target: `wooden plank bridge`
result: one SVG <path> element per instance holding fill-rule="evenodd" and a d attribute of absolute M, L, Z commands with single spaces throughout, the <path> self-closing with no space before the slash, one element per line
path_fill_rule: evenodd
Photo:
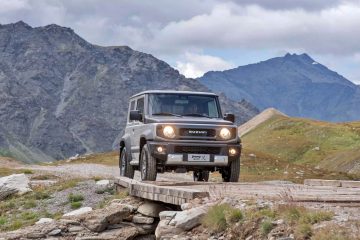
<path fill-rule="evenodd" d="M 341 203 L 356 203 L 360 204 L 360 182 L 356 181 L 321 180 L 313 179 L 305 180 L 304 184 L 295 184 L 278 181 L 268 182 L 246 183 L 198 182 L 156 181 L 139 181 L 123 177 L 118 177 L 114 183 L 119 187 L 123 187 L 128 188 L 129 195 L 151 200 L 178 205 L 192 200 L 196 198 L 202 198 L 206 197 L 215 198 L 227 197 L 243 199 L 258 199 L 281 200 L 303 202 L 318 202 Z"/>

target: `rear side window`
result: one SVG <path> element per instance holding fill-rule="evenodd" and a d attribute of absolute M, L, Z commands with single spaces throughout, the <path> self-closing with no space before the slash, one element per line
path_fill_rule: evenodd
<path fill-rule="evenodd" d="M 135 100 L 133 100 L 133 102 L 132 100 L 130 104 L 129 111 L 128 122 L 133 122 L 135 121 L 130 121 L 130 111 L 135 110 Z"/>
<path fill-rule="evenodd" d="M 144 113 L 144 98 L 139 98 L 137 101 L 137 105 L 136 110 L 138 110 L 142 113 Z"/>

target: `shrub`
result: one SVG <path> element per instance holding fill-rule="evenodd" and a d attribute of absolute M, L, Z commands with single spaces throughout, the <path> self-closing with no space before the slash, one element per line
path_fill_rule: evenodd
<path fill-rule="evenodd" d="M 322 221 L 328 221 L 332 219 L 333 215 L 333 213 L 332 212 L 322 211 L 308 211 L 301 217 L 300 221 L 304 223 L 314 224 L 318 223 Z"/>
<path fill-rule="evenodd" d="M 307 223 L 303 223 L 298 225 L 297 224 L 295 231 L 295 236 L 296 234 L 297 238 L 304 239 L 309 239 L 307 238 L 311 237 L 312 233 L 311 225 Z"/>
<path fill-rule="evenodd" d="M 211 231 L 216 232 L 220 232 L 225 230 L 227 226 L 226 217 L 225 218 L 225 213 L 227 210 L 228 212 L 231 207 L 227 204 L 220 204 L 222 205 L 217 205 L 210 207 L 206 215 L 203 217 L 202 222 L 203 220 L 203 225 L 210 229 Z"/>
<path fill-rule="evenodd" d="M 29 169 L 24 169 L 23 172 L 25 174 L 33 174 L 33 171 Z"/>
<path fill-rule="evenodd" d="M 37 206 L 36 202 L 33 200 L 29 200 L 25 202 L 23 206 L 24 206 L 25 209 L 29 209 L 33 208 Z"/>
<path fill-rule="evenodd" d="M 79 202 L 84 200 L 84 197 L 80 194 L 76 194 L 70 193 L 68 197 L 69 202 Z"/>
<path fill-rule="evenodd" d="M 35 191 L 35 197 L 37 200 L 41 200 L 50 198 L 51 197 L 49 193 L 41 191 L 37 191 L 36 193 Z"/>
<path fill-rule="evenodd" d="M 274 227 L 271 221 L 270 220 L 266 220 L 262 222 L 260 227 L 262 235 L 265 236 L 270 233 L 270 232 L 273 228 Z"/>
<path fill-rule="evenodd" d="M 233 210 L 226 212 L 225 213 L 226 223 L 229 224 L 238 222 L 243 219 L 243 215 L 240 209 L 233 209 Z"/>
<path fill-rule="evenodd" d="M 70 204 L 72 209 L 77 209 L 81 207 L 82 205 L 82 203 L 80 202 L 71 202 Z"/>
<path fill-rule="evenodd" d="M 0 226 L 6 224 L 7 220 L 5 217 L 0 216 Z"/>
<path fill-rule="evenodd" d="M 26 220 L 32 220 L 38 217 L 37 213 L 33 212 L 23 212 L 21 215 L 21 219 Z"/>

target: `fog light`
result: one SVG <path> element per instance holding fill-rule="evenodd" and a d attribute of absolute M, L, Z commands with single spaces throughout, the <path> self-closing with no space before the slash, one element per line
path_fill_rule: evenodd
<path fill-rule="evenodd" d="M 163 153 L 164 152 L 164 148 L 162 146 L 158 146 L 157 149 L 158 154 L 159 153 Z"/>
<path fill-rule="evenodd" d="M 229 154 L 233 156 L 234 155 L 236 155 L 237 151 L 235 148 L 230 148 L 229 150 Z"/>

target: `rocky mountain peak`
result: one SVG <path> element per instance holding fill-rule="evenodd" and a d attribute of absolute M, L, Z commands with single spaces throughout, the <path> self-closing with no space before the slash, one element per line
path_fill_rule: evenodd
<path fill-rule="evenodd" d="M 171 89 L 175 90 L 186 89 L 204 91 L 211 91 L 196 79 L 187 79 L 166 63 L 148 54 L 136 51 L 126 46 L 114 47 L 103 47 L 90 44 L 75 33 L 72 29 L 59 26 L 54 24 L 42 27 L 32 28 L 26 24 L 21 22 L 7 26 L 10 31 L 1 27 L 0 32 L 0 120 L 0 155 L 6 154 L 28 162 L 35 161 L 49 161 L 66 158 L 79 154 L 107 151 L 118 148 L 119 139 L 126 124 L 128 100 L 131 95 L 145 90 L 156 89 Z M 238 103 L 223 97 L 224 111 L 231 111 L 237 115 L 238 123 L 245 122 L 259 111 L 248 103 Z M 20 27 L 10 27 L 16 25 Z"/>

